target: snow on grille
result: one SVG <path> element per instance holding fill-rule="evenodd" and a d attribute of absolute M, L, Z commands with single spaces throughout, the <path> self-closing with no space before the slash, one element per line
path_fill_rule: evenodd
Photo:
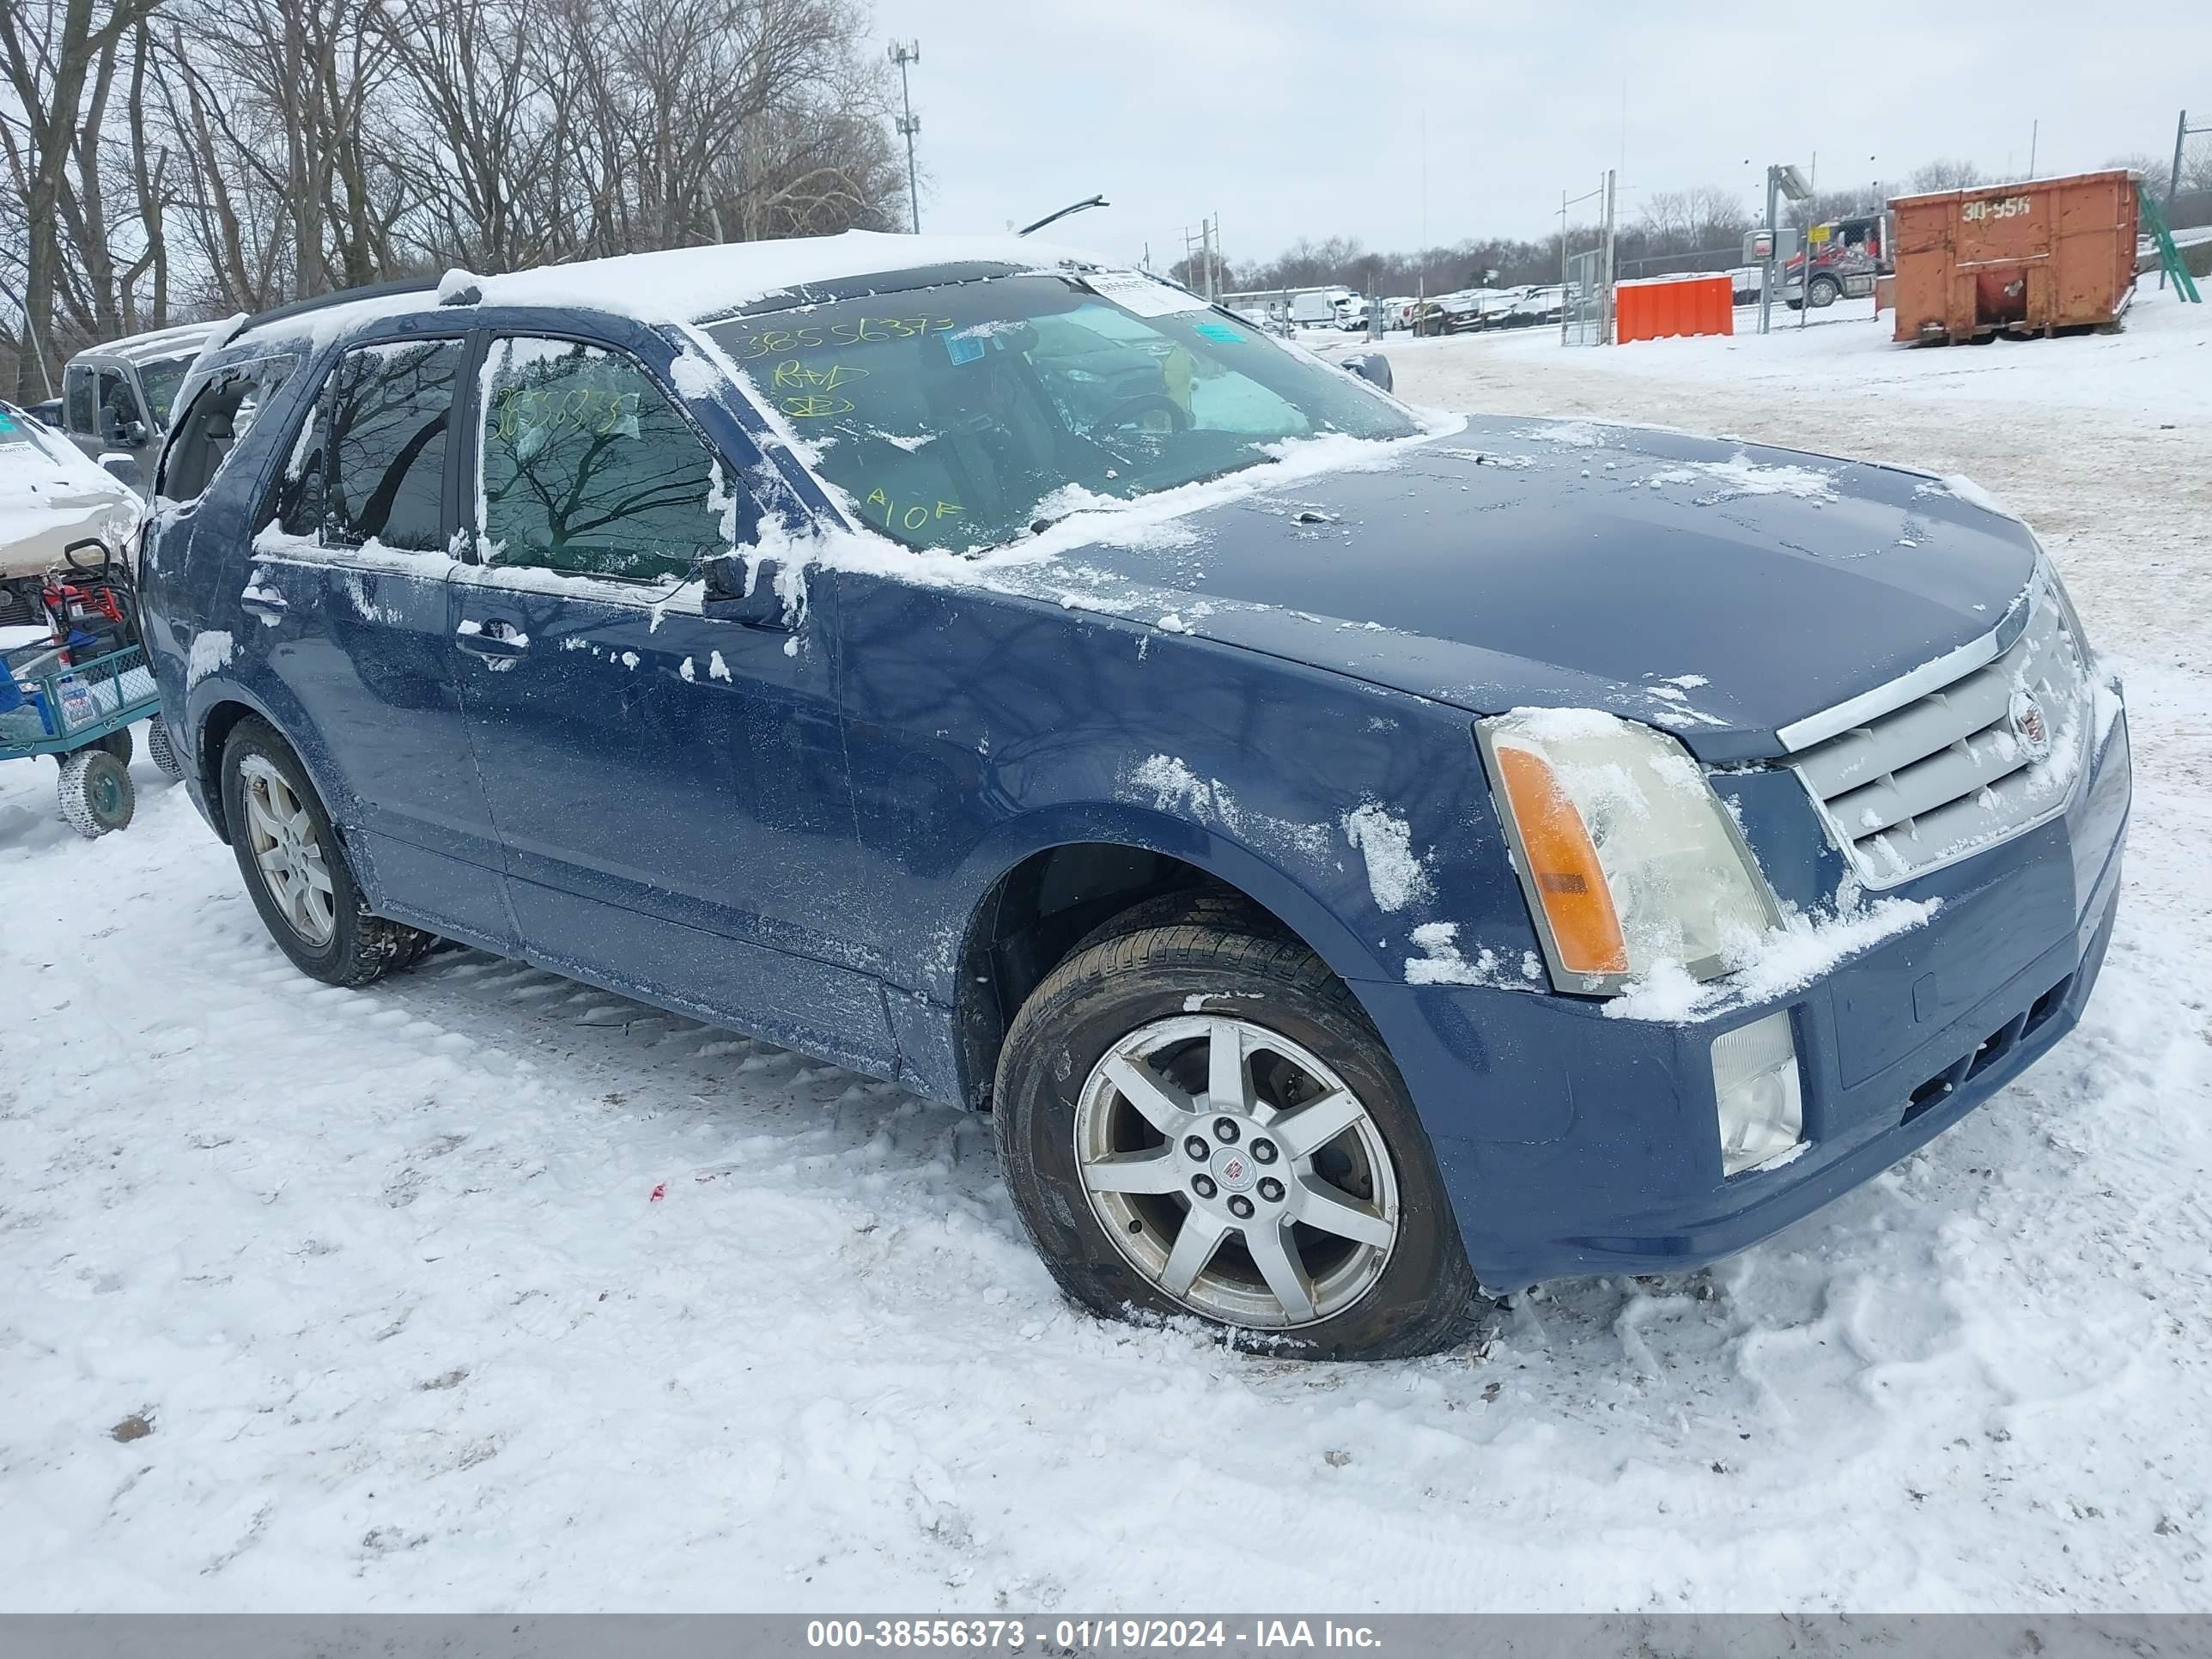
<path fill-rule="evenodd" d="M 2032 591 L 2025 628 L 1996 655 L 1932 690 L 1913 695 L 1911 675 L 1896 684 L 1905 700 L 1803 746 L 1793 757 L 1794 765 L 1863 881 L 1871 889 L 1893 886 L 2045 822 L 2065 807 L 2074 788 L 2089 728 L 2089 680 L 2078 627 L 2055 587 L 2039 579 Z M 1816 729 L 1824 723 L 1818 715 L 1800 726 Z"/>

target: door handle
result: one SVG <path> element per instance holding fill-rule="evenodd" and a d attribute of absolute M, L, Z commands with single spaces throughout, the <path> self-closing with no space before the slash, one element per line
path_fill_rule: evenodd
<path fill-rule="evenodd" d="M 241 596 L 240 602 L 243 610 L 265 620 L 273 622 L 280 619 L 289 608 L 281 595 L 270 590 L 250 586 Z"/>
<path fill-rule="evenodd" d="M 527 651 L 530 636 L 510 623 L 496 618 L 480 622 L 464 619 L 456 630 L 455 641 L 460 650 L 487 659 L 511 659 Z"/>

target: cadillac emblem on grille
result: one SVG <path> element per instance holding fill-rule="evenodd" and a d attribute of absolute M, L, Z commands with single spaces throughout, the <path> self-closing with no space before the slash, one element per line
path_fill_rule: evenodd
<path fill-rule="evenodd" d="M 2017 690 L 2011 697 L 2009 711 L 2010 729 L 2033 760 L 2039 762 L 2049 756 L 2051 742 L 2047 720 L 2039 702 L 2027 690 Z"/>

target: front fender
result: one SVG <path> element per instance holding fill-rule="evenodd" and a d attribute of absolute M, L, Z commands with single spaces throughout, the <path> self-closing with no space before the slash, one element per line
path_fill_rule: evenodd
<path fill-rule="evenodd" d="M 1066 801 L 1002 820 L 977 844 L 950 884 L 966 917 L 963 954 L 988 921 L 986 898 L 1025 859 L 1062 847 L 1096 842 L 1158 853 L 1186 862 L 1243 894 L 1281 921 L 1341 977 L 1352 981 L 1389 977 L 1391 966 L 1384 955 L 1345 924 L 1340 893 L 1343 857 L 1349 850 L 1340 837 L 1309 836 L 1315 857 L 1300 857 L 1298 843 L 1265 851 L 1240 841 L 1223 826 L 1137 800 Z"/>

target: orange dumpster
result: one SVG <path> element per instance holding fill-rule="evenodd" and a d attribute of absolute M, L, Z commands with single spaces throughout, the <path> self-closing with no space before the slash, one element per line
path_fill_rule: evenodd
<path fill-rule="evenodd" d="M 1616 340 L 1620 343 L 1675 336 L 1733 335 L 1734 283 L 1726 273 L 1622 281 L 1615 285 Z"/>
<path fill-rule="evenodd" d="M 1896 198 L 1890 204 L 1895 216 L 1895 340 L 1944 343 L 1982 337 L 2001 331 L 2022 334 L 2111 324 L 2118 318 L 2130 296 L 2135 274 L 2138 210 L 2136 175 L 2118 169 Z"/>

